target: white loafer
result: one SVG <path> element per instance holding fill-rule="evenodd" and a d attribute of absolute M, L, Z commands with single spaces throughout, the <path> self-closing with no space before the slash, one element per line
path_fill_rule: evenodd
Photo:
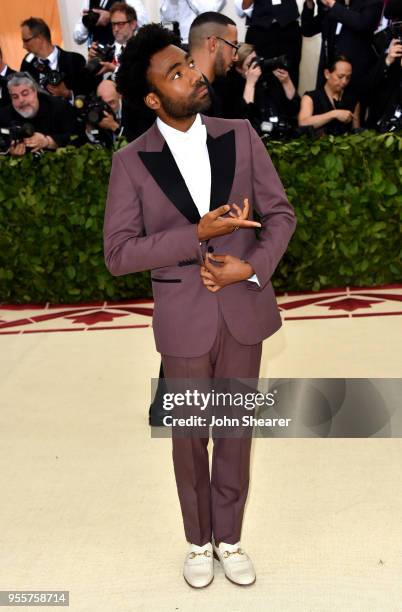
<path fill-rule="evenodd" d="M 214 554 L 223 567 L 226 578 L 237 585 L 246 586 L 253 584 L 256 579 L 255 571 L 251 560 L 241 547 L 239 542 L 234 545 L 221 542 L 217 548 L 214 544 Z"/>
<path fill-rule="evenodd" d="M 184 578 L 189 585 L 194 588 L 202 588 L 208 586 L 212 581 L 214 577 L 213 568 L 213 553 L 212 544 L 209 542 L 203 546 L 198 546 L 194 544 L 190 544 L 189 550 L 185 560 L 183 574 Z"/>

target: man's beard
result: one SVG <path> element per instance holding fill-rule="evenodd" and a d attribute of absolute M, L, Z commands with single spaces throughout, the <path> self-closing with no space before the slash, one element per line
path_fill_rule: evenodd
<path fill-rule="evenodd" d="M 214 70 L 215 68 L 215 76 L 218 77 L 225 77 L 228 71 L 228 68 L 225 62 L 224 56 L 221 49 L 219 49 L 216 56 Z"/>
<path fill-rule="evenodd" d="M 209 93 L 201 99 L 197 99 L 197 94 L 200 88 L 205 86 L 205 82 L 201 81 L 192 94 L 186 101 L 178 101 L 166 96 L 158 91 L 156 92 L 161 101 L 164 111 L 165 109 L 166 114 L 175 119 L 181 119 L 193 116 L 200 112 L 207 110 L 211 104 L 211 99 Z"/>
<path fill-rule="evenodd" d="M 35 109 L 31 107 L 27 107 L 24 109 L 20 109 L 17 111 L 22 117 L 26 119 L 34 117 L 37 113 L 36 109 Z"/>

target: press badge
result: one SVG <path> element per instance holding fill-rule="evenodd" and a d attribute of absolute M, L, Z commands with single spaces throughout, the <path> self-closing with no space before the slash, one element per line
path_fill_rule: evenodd
<path fill-rule="evenodd" d="M 272 0 L 272 4 L 273 6 L 276 5 L 280 5 L 282 2 L 282 0 Z"/>

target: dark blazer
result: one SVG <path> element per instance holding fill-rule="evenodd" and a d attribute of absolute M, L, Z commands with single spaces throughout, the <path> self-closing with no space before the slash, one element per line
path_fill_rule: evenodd
<path fill-rule="evenodd" d="M 317 78 L 317 87 L 325 83 L 323 71 L 327 64 L 337 55 L 345 55 L 351 60 L 353 68 L 352 82 L 357 90 L 360 90 L 367 71 L 376 62 L 376 56 L 372 46 L 373 34 L 380 20 L 383 4 L 382 0 L 351 0 L 348 9 L 342 0 L 338 0 L 330 10 L 318 1 L 318 13 L 314 17 L 314 9 L 310 9 L 304 4 L 301 18 L 302 34 L 307 37 L 313 36 L 321 32 L 323 40 L 321 50 Z M 342 24 L 341 32 L 336 37 L 336 30 L 338 22 Z"/>
<path fill-rule="evenodd" d="M 85 58 L 81 54 L 73 52 L 69 52 L 57 47 L 59 53 L 57 70 L 65 75 L 63 80 L 67 88 L 72 90 L 75 95 L 87 93 L 87 83 L 88 78 L 85 74 L 84 69 L 86 62 Z M 40 81 L 40 72 L 31 64 L 35 56 L 31 53 L 25 56 L 21 65 L 21 71 L 28 71 L 34 79 L 39 83 Z"/>
<path fill-rule="evenodd" d="M 257 27 L 268 30 L 274 20 L 278 22 L 282 28 L 290 23 L 297 20 L 299 16 L 298 6 L 296 0 L 283 0 L 279 4 L 275 4 L 270 0 L 254 0 L 252 14 L 250 18 L 248 18 L 247 22 L 250 27 Z"/>
<path fill-rule="evenodd" d="M 7 66 L 5 76 L 0 76 L 0 108 L 3 108 L 11 103 L 11 101 L 8 90 L 7 85 L 7 79 L 10 75 L 14 73 L 15 71 Z"/>
<path fill-rule="evenodd" d="M 35 117 L 27 119 L 23 118 L 14 108 L 11 104 L 0 110 L 0 127 L 9 127 L 12 125 L 22 125 L 26 123 L 32 124 L 36 131 L 52 137 L 60 148 L 69 144 L 72 136 L 78 136 L 80 131 L 73 108 L 64 100 L 46 93 L 38 93 L 39 101 L 39 111 Z"/>
<path fill-rule="evenodd" d="M 287 246 L 296 224 L 294 212 L 287 199 L 281 183 L 264 146 L 248 121 L 219 119 L 201 116 L 207 130 L 207 144 L 211 165 L 211 190 L 210 211 L 225 203 L 243 204 L 244 197 L 249 199 L 251 219 L 255 210 L 260 214 L 263 226 L 258 240 L 254 230 L 242 229 L 200 244 L 197 235 L 197 226 L 200 216 L 171 153 L 156 124 L 139 138 L 114 154 L 105 215 L 104 242 L 106 266 L 113 275 L 122 275 L 150 269 L 155 303 L 153 326 L 157 350 L 166 355 L 189 357 L 199 356 L 209 351 L 216 337 L 219 308 L 231 333 L 240 343 L 248 345 L 256 344 L 275 332 L 282 325 L 270 279 Z M 211 294 L 201 282 L 200 269 L 206 250 L 219 254 L 231 254 L 249 262 L 257 275 L 260 285 L 250 281 L 237 282 Z M 197 160 L 195 156 L 194 166 L 196 172 Z"/>

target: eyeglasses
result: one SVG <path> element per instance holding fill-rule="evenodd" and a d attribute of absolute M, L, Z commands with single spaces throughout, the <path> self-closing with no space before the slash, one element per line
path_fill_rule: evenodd
<path fill-rule="evenodd" d="M 133 20 L 127 20 L 125 21 L 117 21 L 115 22 L 111 21 L 111 24 L 112 28 L 121 27 L 131 22 Z"/>
<path fill-rule="evenodd" d="M 237 53 L 241 46 L 241 44 L 239 43 L 234 43 L 223 38 L 219 36 L 215 36 L 215 38 L 222 41 L 234 49 L 236 52 Z M 212 36 L 207 37 L 207 39 L 213 38 L 212 37 Z"/>

